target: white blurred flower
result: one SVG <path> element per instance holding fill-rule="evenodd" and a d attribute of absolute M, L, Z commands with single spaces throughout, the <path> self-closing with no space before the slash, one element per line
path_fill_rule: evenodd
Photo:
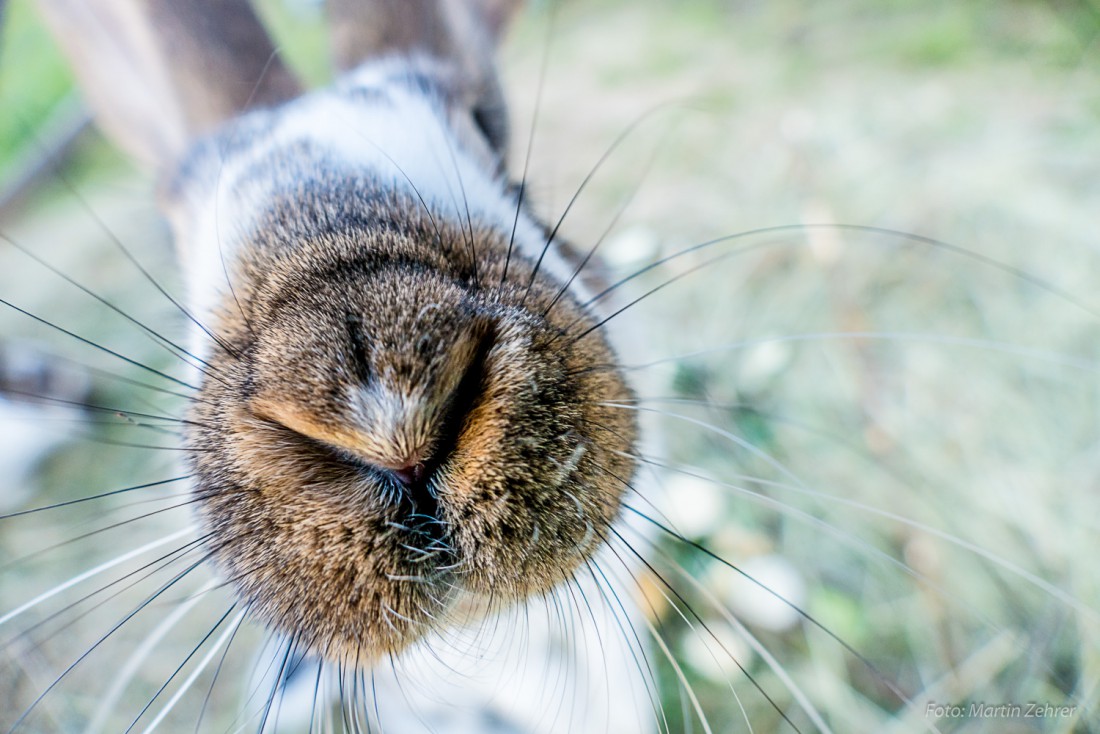
<path fill-rule="evenodd" d="M 747 625 L 775 632 L 781 632 L 794 628 L 801 616 L 791 605 L 801 608 L 806 604 L 806 584 L 800 572 L 784 557 L 777 555 L 766 555 L 749 559 L 738 566 L 746 575 L 758 583 L 738 574 L 729 585 L 727 600 L 731 611 Z"/>
<path fill-rule="evenodd" d="M 629 268 L 655 259 L 660 251 L 660 243 L 656 233 L 647 227 L 640 225 L 636 225 L 624 229 L 610 236 L 600 248 L 599 252 L 603 259 L 611 268 Z"/>
<path fill-rule="evenodd" d="M 694 618 L 695 633 L 688 632 L 683 640 L 682 651 L 685 658 L 695 670 L 716 682 L 726 682 L 741 674 L 739 665 L 747 669 L 751 666 L 753 653 L 748 644 L 735 629 L 723 619 L 709 619 L 706 630 Z"/>
<path fill-rule="evenodd" d="M 738 378 L 739 384 L 742 388 L 750 392 L 763 387 L 765 383 L 789 365 L 794 354 L 790 343 L 779 338 L 763 340 L 749 348 L 742 363 Z"/>
<path fill-rule="evenodd" d="M 697 472 L 690 474 L 671 472 L 664 481 L 668 509 L 667 514 L 675 530 L 687 537 L 693 539 L 701 538 L 711 534 L 721 527 L 727 514 L 727 490 L 717 483 Z"/>

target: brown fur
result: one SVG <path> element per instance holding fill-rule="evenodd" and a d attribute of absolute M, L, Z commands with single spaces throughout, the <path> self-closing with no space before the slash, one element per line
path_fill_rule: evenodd
<path fill-rule="evenodd" d="M 493 231 L 464 231 L 417 217 L 415 201 L 393 199 L 388 205 L 389 231 L 350 228 L 291 243 L 269 227 L 234 276 L 237 299 L 228 298 L 213 329 L 228 342 L 210 361 L 216 378 L 205 380 L 188 441 L 200 481 L 201 515 L 218 563 L 259 619 L 331 659 L 366 664 L 454 621 L 455 609 L 516 602 L 565 581 L 593 553 L 619 509 L 624 479 L 634 470 L 627 458 L 636 431 L 631 413 L 599 406 L 632 397 L 617 372 L 591 369 L 615 359 L 599 332 L 573 342 L 594 321 L 566 294 L 543 319 L 541 315 L 562 286 L 541 274 L 524 298 L 533 267 L 513 254 L 502 286 L 508 239 Z M 407 409 L 384 429 L 351 410 L 346 396 L 364 387 L 408 399 Z M 411 458 L 426 461 L 433 474 L 426 487 L 408 491 L 382 470 Z M 366 343 L 356 347 L 348 323 L 355 323 Z"/>

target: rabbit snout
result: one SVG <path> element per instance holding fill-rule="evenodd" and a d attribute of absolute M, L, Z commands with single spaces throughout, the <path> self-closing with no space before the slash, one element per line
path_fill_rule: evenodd
<path fill-rule="evenodd" d="M 479 268 L 440 255 L 438 243 L 405 233 L 381 240 L 368 232 L 348 231 L 335 238 L 300 244 L 311 267 L 299 268 L 299 257 L 270 259 L 263 268 L 244 269 L 238 288 L 249 292 L 249 311 L 235 314 L 231 300 L 222 309 L 231 343 L 211 356 L 211 371 L 193 413 L 188 445 L 199 484 L 199 512 L 212 554 L 255 613 L 275 629 L 297 636 L 323 656 L 368 665 L 382 655 L 397 652 L 475 608 L 486 613 L 546 591 L 570 577 L 605 541 L 633 471 L 631 455 L 636 428 L 630 413 L 603 406 L 632 397 L 601 338 L 575 339 L 593 319 L 522 263 L 512 262 L 508 279 L 498 261 L 506 255 L 507 239 L 486 235 L 478 245 Z"/>

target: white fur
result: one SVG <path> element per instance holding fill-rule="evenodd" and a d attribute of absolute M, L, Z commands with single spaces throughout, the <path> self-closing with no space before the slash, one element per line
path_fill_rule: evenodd
<path fill-rule="evenodd" d="M 474 154 L 465 149 L 448 126 L 441 103 L 394 80 L 407 60 L 392 59 L 368 63 L 334 88 L 312 93 L 271 114 L 279 115 L 274 130 L 243 151 L 217 161 L 213 181 L 198 180 L 183 191 L 183 206 L 172 216 L 178 240 L 185 255 L 192 310 L 203 321 L 227 293 L 225 272 L 240 244 L 254 232 L 278 181 L 245 181 L 245 173 L 261 164 L 277 171 L 280 159 L 292 155 L 294 146 L 305 141 L 332 155 L 330 161 L 348 176 L 376 179 L 386 186 L 421 198 L 434 218 L 465 226 L 468 218 L 511 236 L 514 227 L 516 252 L 533 260 L 539 259 L 546 241 L 541 229 L 522 210 L 516 220 L 517 201 L 506 190 L 506 181 L 486 170 Z M 574 270 L 552 246 L 543 260 L 542 268 L 564 284 Z M 354 89 L 375 91 L 387 98 L 388 104 L 374 104 L 348 95 Z"/>
<path fill-rule="evenodd" d="M 608 578 L 581 569 L 572 588 L 559 587 L 552 597 L 538 597 L 489 617 L 443 632 L 366 672 L 363 716 L 383 732 L 436 732 L 440 734 L 645 734 L 655 731 L 655 684 L 645 666 L 661 654 L 638 646 L 646 644 L 648 625 L 636 602 L 638 587 L 631 574 L 637 572 L 627 550 L 602 547 L 591 564 L 602 569 Z M 290 682 L 279 705 L 280 724 L 305 731 L 315 713 L 337 702 L 340 687 L 334 666 L 326 666 L 320 707 L 314 702 L 317 667 L 311 664 Z M 256 670 L 271 669 L 267 662 L 279 656 L 283 640 L 273 641 L 259 656 Z M 248 688 L 263 690 L 265 685 L 253 683 Z M 344 691 L 355 685 L 346 679 Z"/>

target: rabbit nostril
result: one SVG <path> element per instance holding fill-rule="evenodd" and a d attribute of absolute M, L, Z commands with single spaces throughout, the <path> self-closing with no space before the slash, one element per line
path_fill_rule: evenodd
<path fill-rule="evenodd" d="M 426 475 L 427 471 L 425 464 L 422 461 L 417 463 L 403 467 L 390 470 L 393 475 L 403 486 L 408 487 L 421 483 Z"/>

